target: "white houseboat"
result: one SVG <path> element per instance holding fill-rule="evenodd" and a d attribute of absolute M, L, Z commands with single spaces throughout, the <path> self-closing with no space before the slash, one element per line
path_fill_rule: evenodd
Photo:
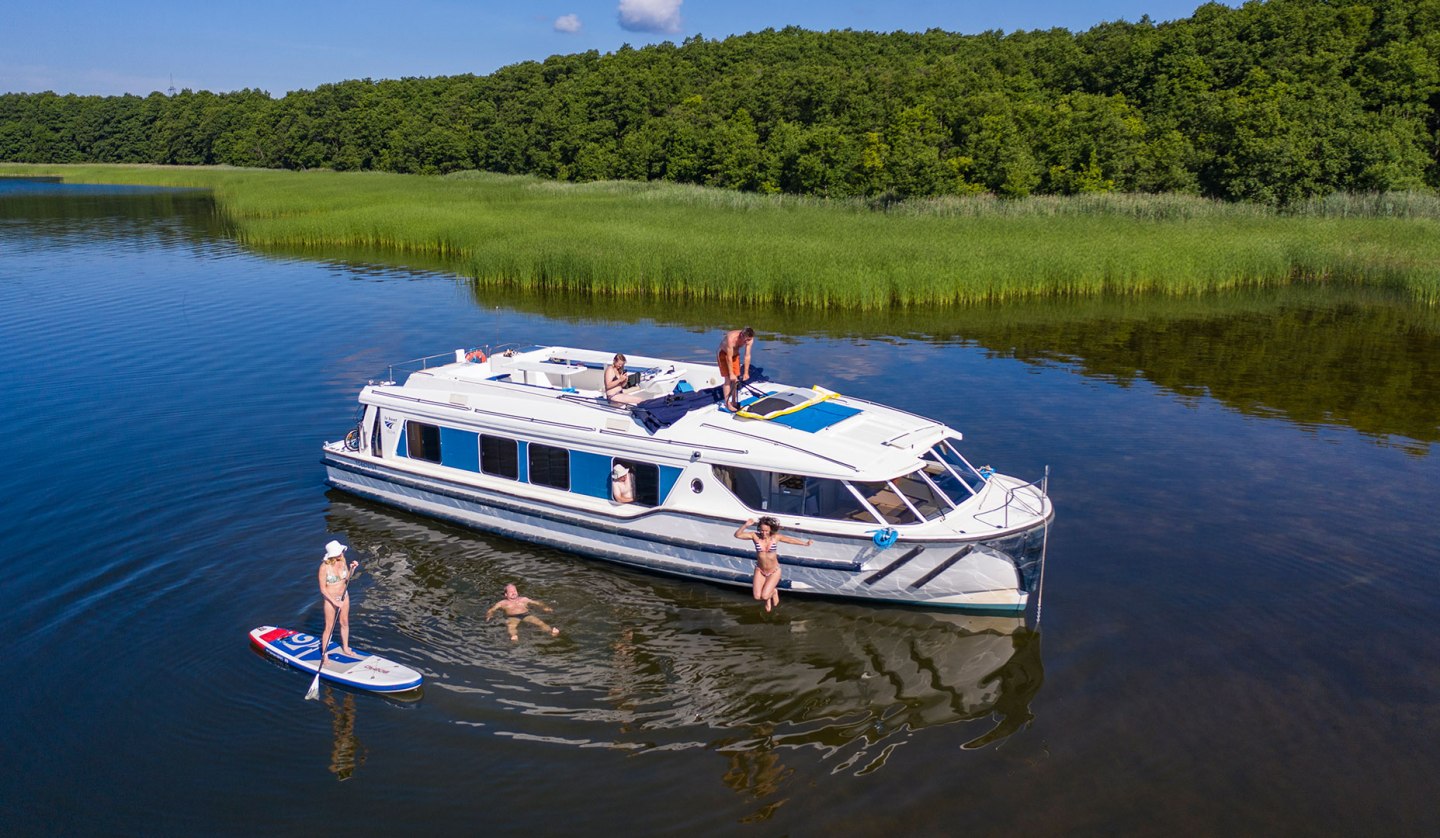
<path fill-rule="evenodd" d="M 781 545 L 782 591 L 1001 613 L 1023 612 L 1041 582 L 1045 530 L 1054 512 L 1043 482 L 1028 482 L 972 465 L 963 452 L 961 433 L 935 421 L 857 398 L 773 383 L 753 369 L 739 413 L 726 409 L 717 366 L 630 355 L 626 404 L 604 398 L 603 377 L 611 352 L 537 346 L 489 354 L 471 349 L 405 363 L 405 381 L 372 382 L 360 391 L 360 422 L 343 440 L 323 446 L 328 483 L 361 497 L 455 523 L 653 571 L 725 584 L 750 586 L 755 551 L 733 533 L 746 518 L 775 517 L 787 535 L 814 541 L 810 546 Z M 620 464 L 631 474 L 633 501 L 620 503 L 612 497 L 612 472 Z"/>

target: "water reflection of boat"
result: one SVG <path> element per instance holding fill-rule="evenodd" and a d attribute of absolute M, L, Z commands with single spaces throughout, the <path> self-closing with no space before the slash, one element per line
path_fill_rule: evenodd
<path fill-rule="evenodd" d="M 394 623 L 417 644 L 406 651 L 436 690 L 505 695 L 504 717 L 480 719 L 488 728 L 560 742 L 609 743 L 627 749 L 703 747 L 728 753 L 787 747 L 815 748 L 858 769 L 882 759 L 892 743 L 927 729 L 962 723 L 982 724 L 983 730 L 965 732 L 961 745 L 976 747 L 1008 737 L 1032 718 L 1029 708 L 1043 681 L 1039 636 L 1019 617 L 814 600 L 784 605 L 778 615 L 765 615 L 745 596 L 594 565 L 570 564 L 558 575 L 549 551 L 494 536 L 478 535 L 332 493 L 329 528 L 344 534 L 368 562 L 379 584 L 364 589 L 360 603 L 368 624 Z M 568 644 L 564 654 L 519 658 L 481 614 L 504 581 L 528 578 L 540 597 L 559 604 Z"/>
<path fill-rule="evenodd" d="M 403 383 L 374 383 L 361 390 L 362 417 L 346 441 L 326 444 L 323 455 L 329 484 L 362 497 L 482 530 L 681 577 L 749 587 L 755 558 L 732 537 L 737 522 L 767 514 L 777 518 L 788 534 L 814 543 L 782 550 L 783 586 L 795 592 L 1006 613 L 1022 612 L 1039 583 L 1043 529 L 1054 512 L 1043 486 L 972 465 L 962 452 L 961 434 L 943 424 L 882 405 L 821 390 L 791 387 L 757 378 L 741 411 L 721 407 L 717 366 L 632 356 L 633 404 L 618 404 L 603 397 L 602 376 L 611 353 L 560 347 L 537 347 L 486 357 L 479 350 L 419 361 Z M 632 497 L 620 503 L 612 495 L 611 470 L 633 475 Z"/>

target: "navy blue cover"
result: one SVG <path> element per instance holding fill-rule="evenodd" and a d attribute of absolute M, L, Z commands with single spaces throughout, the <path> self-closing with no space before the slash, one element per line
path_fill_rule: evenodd
<path fill-rule="evenodd" d="M 723 402 L 723 385 L 684 393 L 674 393 L 641 402 L 632 408 L 637 420 L 651 433 L 675 423 L 690 411 Z M 750 377 L 741 381 L 741 386 L 767 381 L 761 368 L 752 366 Z"/>

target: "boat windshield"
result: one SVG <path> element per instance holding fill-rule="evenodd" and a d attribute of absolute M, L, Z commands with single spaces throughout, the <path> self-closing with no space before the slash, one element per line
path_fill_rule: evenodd
<path fill-rule="evenodd" d="M 919 513 L 927 520 L 932 520 L 950 510 L 953 505 L 943 498 L 936 488 L 922 476 L 921 470 L 894 479 L 890 482 L 909 502 L 913 509 Z"/>
<path fill-rule="evenodd" d="M 948 441 L 942 441 L 927 452 L 921 459 L 925 462 L 924 471 L 941 491 L 956 505 L 961 504 L 983 487 L 983 479 L 953 447 Z"/>
<path fill-rule="evenodd" d="M 848 481 L 722 465 L 712 465 L 714 475 L 744 506 L 759 512 L 871 523 L 877 521 L 891 525 L 915 524 L 943 516 L 970 496 L 945 464 L 935 463 L 933 473 L 926 467 L 887 481 Z M 958 500 L 940 485 L 947 480 L 961 496 Z"/>

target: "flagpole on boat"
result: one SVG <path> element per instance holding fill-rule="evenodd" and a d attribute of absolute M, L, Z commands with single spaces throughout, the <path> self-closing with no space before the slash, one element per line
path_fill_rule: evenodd
<path fill-rule="evenodd" d="M 1042 547 L 1041 566 L 1036 595 L 1036 615 L 1035 628 L 1038 629 L 1041 618 L 1041 613 L 1043 605 L 1043 582 L 1048 550 L 1048 532 L 1051 521 L 1046 521 L 1042 535 Z M 1050 469 L 1047 463 L 1042 480 L 1042 494 L 1048 501 L 1048 481 Z"/>

